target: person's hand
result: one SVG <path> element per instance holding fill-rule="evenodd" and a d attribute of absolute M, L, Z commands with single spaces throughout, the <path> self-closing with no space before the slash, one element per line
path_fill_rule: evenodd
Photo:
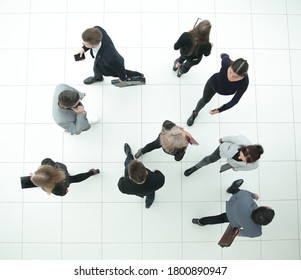
<path fill-rule="evenodd" d="M 213 109 L 215 110 L 211 110 L 208 112 L 212 115 L 218 114 L 219 112 L 219 110 L 217 109 Z"/>
<path fill-rule="evenodd" d="M 219 139 L 219 140 L 220 145 L 221 144 L 223 143 L 222 138 Z"/>
<path fill-rule="evenodd" d="M 257 194 L 255 194 L 255 200 L 258 200 L 259 199 L 259 195 Z"/>
<path fill-rule="evenodd" d="M 72 108 L 73 111 L 78 114 L 85 112 L 84 106 L 80 105 L 80 106 L 75 107 L 77 108 Z"/>
<path fill-rule="evenodd" d="M 79 53 L 80 57 L 82 57 L 85 52 L 86 51 L 82 48 L 81 48 L 78 53 Z"/>

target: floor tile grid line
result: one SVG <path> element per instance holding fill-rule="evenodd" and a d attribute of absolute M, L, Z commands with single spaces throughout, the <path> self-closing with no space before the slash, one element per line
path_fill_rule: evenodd
<path fill-rule="evenodd" d="M 60 225 L 61 229 L 60 234 L 60 259 L 63 259 L 63 246 L 64 242 L 63 238 L 64 234 L 64 201 L 62 197 L 61 200 L 60 206 L 61 210 L 61 221 Z M 66 19 L 65 24 L 65 38 L 64 51 L 65 55 L 64 62 L 64 69 L 63 74 L 64 72 L 63 81 L 67 80 L 66 79 L 66 73 L 67 55 L 67 50 L 66 48 L 67 44 L 67 40 L 68 20 L 68 0 L 66 4 L 65 19 Z M 64 162 L 64 144 L 65 136 L 66 135 L 62 134 L 62 142 L 63 146 L 62 148 L 62 152 L 61 159 L 62 157 L 62 162 Z"/>
<path fill-rule="evenodd" d="M 31 24 L 30 26 L 31 18 L 31 13 L 29 13 L 28 22 L 27 46 L 26 70 L 26 74 L 25 102 L 24 107 L 25 105 L 24 112 L 23 141 L 23 165 L 22 170 L 23 168 L 23 174 L 25 174 L 25 160 L 26 140 L 26 122 L 27 110 L 28 92 L 28 88 L 29 58 L 29 52 L 30 40 Z M 21 247 L 20 258 L 23 259 L 24 257 L 24 225 L 24 214 L 25 206 L 24 202 L 25 198 L 25 194 L 26 193 L 22 192 L 22 208 L 21 219 L 22 223 L 21 228 Z"/>
<path fill-rule="evenodd" d="M 181 259 L 184 259 L 184 249 L 183 245 L 184 231 L 183 222 L 184 218 L 183 199 L 183 176 L 181 176 L 181 180 L 180 182 L 181 186 L 180 190 L 180 194 L 181 202 L 180 200 L 181 206 L 181 216 L 180 220 L 181 226 L 181 249 L 180 256 L 181 254 Z M 184 129 L 186 129 L 186 122 L 185 118 L 183 121 L 182 116 L 182 103 L 183 105 L 182 98 L 182 80 L 180 77 L 179 84 L 178 83 L 179 88 L 180 110 L 180 123 L 184 123 L 183 128 Z M 178 34 L 182 34 L 183 30 L 180 30 L 180 14 L 181 16 L 180 9 L 180 5 L 179 0 L 177 2 L 177 28 Z M 183 166 L 183 161 L 180 161 L 181 166 L 181 170 L 180 168 L 182 174 L 184 173 Z M 175 55 L 175 59 L 179 57 L 179 49 Z M 171 66 L 172 68 L 174 62 L 172 59 L 170 68 Z M 173 75 L 177 75 L 177 71 L 175 71 Z M 175 38 L 175 43 L 177 39 L 178 38 Z M 170 48 L 173 49 L 173 46 Z"/>
<path fill-rule="evenodd" d="M 141 225 L 141 259 L 144 259 L 144 254 L 145 254 L 143 245 L 145 242 L 144 237 L 143 239 L 144 234 L 143 219 L 143 208 L 145 204 L 144 200 L 147 198 L 143 198 L 141 204 L 141 221 L 140 219 Z M 142 110 L 143 106 L 143 86 L 140 86 L 140 109 L 141 107 L 140 114 L 140 123 L 141 135 L 140 134 L 141 141 L 140 146 L 142 149 L 143 125 L 143 114 Z M 141 49 L 140 56 L 140 62 L 141 68 L 143 67 L 143 57 L 142 46 L 143 30 L 141 27 L 140 32 L 140 51 Z M 140 2 L 140 25 L 142 26 L 143 17 L 142 14 L 143 5 L 142 0 Z M 143 164 L 145 164 L 145 163 L 142 156 L 140 159 Z M 148 85 L 149 81 L 147 77 L 146 78 L 146 85 Z M 141 70 L 143 74 L 145 72 L 143 68 Z"/>
<path fill-rule="evenodd" d="M 220 212 L 221 214 L 223 211 L 223 206 L 226 202 L 222 200 L 224 190 L 222 184 L 222 177 L 220 173 L 219 176 L 219 186 L 220 184 L 219 193 L 220 198 L 215 201 L 219 202 Z M 221 60 L 220 56 L 224 51 L 225 50 L 219 48 L 217 47 L 219 46 L 215 45 L 213 46 L 216 47 L 216 73 L 218 72 L 221 67 Z M 218 116 L 218 133 L 220 139 L 224 136 L 222 134 L 221 136 L 222 126 L 221 117 L 219 113 Z M 216 1 L 214 1 L 214 19 L 215 23 L 217 22 Z M 220 232 L 220 236 L 222 236 L 223 232 L 223 228 L 221 223 L 217 228 Z M 224 250 L 220 249 L 220 259 L 224 259 Z M 217 43 L 218 37 L 218 33 L 216 28 L 215 31 L 215 37 Z M 221 106 L 220 97 L 218 94 L 218 107 L 220 107 Z M 221 160 L 219 160 L 218 163 L 221 167 L 222 163 Z M 198 241 L 197 241 L 193 243 L 198 243 Z M 218 213 L 219 212 L 215 213 L 218 214 Z"/>
<path fill-rule="evenodd" d="M 252 35 L 251 33 L 252 39 L 252 52 L 253 56 L 252 60 L 254 61 L 253 71 L 254 75 L 253 80 L 254 78 L 254 82 L 255 106 L 256 113 L 255 115 L 257 126 L 256 124 L 257 143 L 259 143 L 259 135 L 258 116 L 258 107 L 257 88 L 257 84 L 255 72 L 256 70 L 256 57 L 255 53 L 254 34 L 254 15 L 253 10 L 252 1 L 250 0 L 251 12 L 251 19 Z M 260 236 L 259 241 L 259 248 L 260 259 L 264 258 L 263 257 L 262 244 L 263 246 L 262 239 Z M 260 168 L 259 166 L 257 174 L 258 178 L 258 182 L 259 186 L 258 185 L 259 194 L 261 191 L 261 182 L 260 177 L 261 179 L 260 172 Z"/>
<path fill-rule="evenodd" d="M 299 197 L 298 184 L 298 175 L 297 154 L 296 131 L 296 127 L 294 107 L 294 102 L 293 85 L 292 70 L 293 70 L 292 66 L 292 62 L 291 49 L 289 49 L 289 58 L 290 74 L 291 86 L 292 106 L 293 114 L 292 114 L 294 125 L 294 142 L 295 148 L 294 146 L 295 152 L 295 159 L 296 163 L 295 164 L 296 184 L 296 190 L 297 198 Z M 289 21 L 288 16 L 288 14 L 286 18 L 287 22 L 288 44 L 289 48 L 291 43 L 290 36 Z M 301 202 L 298 198 L 297 201 L 297 218 L 299 222 L 300 220 L 300 212 Z M 299 254 L 298 258 L 300 259 L 301 255 L 301 243 L 299 242 L 298 241 L 299 251 L 298 249 Z M 300 236 L 300 232 L 301 228 L 300 223 L 298 223 L 298 236 Z M 286 0 L 286 13 L 288 9 L 288 4 Z"/>
<path fill-rule="evenodd" d="M 100 198 L 101 203 L 100 207 L 101 211 L 100 220 L 101 218 L 100 225 L 100 234 L 101 234 L 100 238 L 100 242 L 99 255 L 101 260 L 104 259 L 104 253 L 102 248 L 102 244 L 104 244 L 104 233 L 105 235 L 104 228 L 104 214 L 105 216 L 104 205 L 105 205 L 103 200 L 104 198 L 104 178 L 103 174 L 104 158 L 103 159 L 104 153 L 104 148 L 105 150 L 104 143 L 105 136 L 104 133 L 104 128 L 103 124 L 104 124 L 103 120 L 104 116 L 103 114 L 105 105 L 104 102 L 104 92 L 105 84 L 101 82 L 102 92 L 102 108 L 101 117 L 102 129 L 101 158 L 102 175 L 101 178 L 101 190 L 100 194 L 101 196 L 101 200 Z M 103 6 L 102 21 L 105 27 L 106 23 L 106 12 L 105 14 L 106 6 L 106 1 L 103 1 Z M 100 25 L 100 23 L 96 23 L 96 25 Z M 112 38 L 113 42 L 115 41 Z M 108 85 L 111 86 L 111 84 Z"/>

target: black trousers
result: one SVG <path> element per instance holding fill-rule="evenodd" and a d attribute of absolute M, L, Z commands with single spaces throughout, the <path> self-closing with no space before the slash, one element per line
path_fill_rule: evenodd
<path fill-rule="evenodd" d="M 205 225 L 210 224 L 217 224 L 229 222 L 228 218 L 225 212 L 219 215 L 211 216 L 204 217 L 199 220 L 201 224 Z M 235 189 L 232 193 L 232 195 L 233 195 L 240 191 L 239 189 Z"/>
<path fill-rule="evenodd" d="M 144 147 L 142 149 L 142 153 L 145 154 L 154 150 L 154 149 L 158 149 L 162 147 L 160 141 L 160 133 L 157 138 L 157 139 L 152 142 L 151 142 Z"/>
<path fill-rule="evenodd" d="M 203 92 L 203 96 L 198 102 L 194 111 L 197 113 L 208 103 L 217 92 L 216 88 L 214 86 L 214 74 L 206 83 Z"/>
<path fill-rule="evenodd" d="M 200 162 L 196 164 L 196 166 L 198 169 L 209 164 L 217 161 L 221 158 L 220 156 L 220 152 L 219 145 L 217 148 L 211 155 L 207 156 L 200 161 Z"/>
<path fill-rule="evenodd" d="M 226 214 L 227 213 L 221 213 L 223 214 L 212 216 L 210 216 L 204 217 L 199 220 L 201 224 L 205 225 L 210 224 L 218 224 L 222 223 L 229 222 L 228 218 Z"/>
<path fill-rule="evenodd" d="M 183 65 L 181 65 L 181 73 L 183 74 L 188 72 L 192 66 L 199 64 L 202 59 L 202 57 L 194 59 L 183 56 L 181 56 L 178 58 L 178 62 Z"/>
<path fill-rule="evenodd" d="M 119 77 L 118 73 L 112 69 L 104 69 L 97 64 L 94 64 L 93 70 L 94 72 L 94 77 L 97 79 L 102 79 L 104 75 L 105 76 Z M 139 76 L 143 75 L 139 72 L 125 69 L 125 73 L 128 79 L 129 78 L 137 76 Z"/>

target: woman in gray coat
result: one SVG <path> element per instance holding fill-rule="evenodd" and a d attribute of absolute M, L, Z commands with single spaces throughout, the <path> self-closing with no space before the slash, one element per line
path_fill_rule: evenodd
<path fill-rule="evenodd" d="M 258 160 L 263 152 L 264 152 L 262 146 L 257 144 L 252 146 L 251 143 L 247 138 L 242 135 L 237 136 L 228 136 L 224 137 L 219 140 L 220 144 L 218 148 L 210 155 L 205 157 L 198 163 L 185 171 L 184 174 L 186 176 L 190 176 L 194 172 L 199 169 L 209 164 L 217 161 L 221 158 L 226 158 L 228 162 L 221 167 L 220 172 L 222 172 L 232 168 L 234 171 L 249 170 L 256 169 L 258 166 Z"/>

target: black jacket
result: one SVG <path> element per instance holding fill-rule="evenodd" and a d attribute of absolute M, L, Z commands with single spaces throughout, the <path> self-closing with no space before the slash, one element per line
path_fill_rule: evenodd
<path fill-rule="evenodd" d="M 198 50 L 194 54 L 188 55 L 190 50 L 192 46 L 193 40 L 192 42 L 192 37 L 189 32 L 184 32 L 179 38 L 177 42 L 174 45 L 174 49 L 176 50 L 180 49 L 180 51 L 181 55 L 185 57 L 187 59 L 201 59 L 203 55 L 207 56 L 210 55 L 212 47 L 211 43 L 205 43 L 200 45 Z"/>
<path fill-rule="evenodd" d="M 144 183 L 142 184 L 137 184 L 135 183 L 129 178 L 127 170 L 125 170 L 125 177 L 121 177 L 118 183 L 119 190 L 123 193 L 131 195 L 136 195 L 142 197 L 159 189 L 164 185 L 165 181 L 165 177 L 158 169 L 153 172 L 147 169 L 148 174 L 146 179 Z"/>
<path fill-rule="evenodd" d="M 67 191 L 67 187 L 68 188 L 70 184 L 69 179 L 69 174 L 67 168 L 64 164 L 59 162 L 55 162 L 51 159 L 49 158 L 45 158 L 41 163 L 41 165 L 50 165 L 57 168 L 65 172 L 66 177 L 63 181 L 56 184 L 54 189 L 52 191 L 53 194 L 58 196 L 62 196 L 66 195 Z"/>
<path fill-rule="evenodd" d="M 95 58 L 94 64 L 100 71 L 104 76 L 108 76 L 119 77 L 122 81 L 126 80 L 126 75 L 124 63 L 124 58 L 119 54 L 114 45 L 111 39 L 105 30 L 99 26 L 93 27 L 100 30 L 102 34 L 101 46 Z M 89 48 L 83 46 L 84 50 L 88 52 Z M 90 53 L 93 58 L 94 58 L 92 49 L 90 49 Z"/>

